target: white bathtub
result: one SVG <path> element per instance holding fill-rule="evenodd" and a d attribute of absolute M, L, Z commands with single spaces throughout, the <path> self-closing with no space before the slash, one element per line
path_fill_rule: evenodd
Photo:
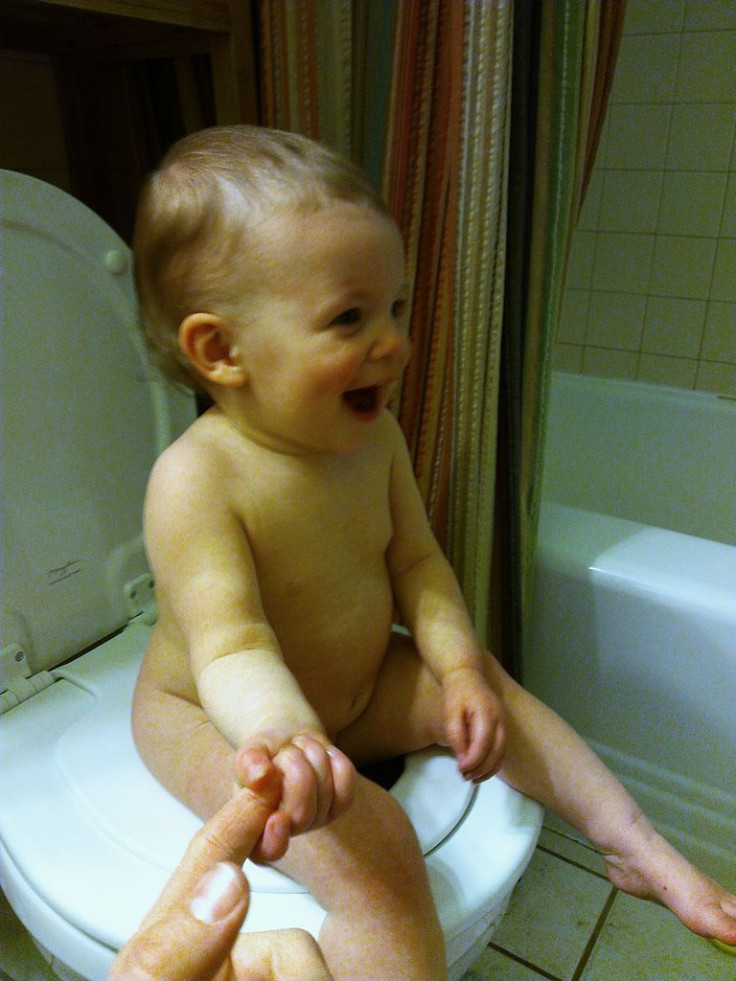
<path fill-rule="evenodd" d="M 555 709 L 585 737 L 633 793 L 659 828 L 684 852 L 731 887 L 736 887 L 736 402 L 714 396 L 628 382 L 559 374 L 553 375 L 534 599 L 523 664 L 523 683 Z"/>

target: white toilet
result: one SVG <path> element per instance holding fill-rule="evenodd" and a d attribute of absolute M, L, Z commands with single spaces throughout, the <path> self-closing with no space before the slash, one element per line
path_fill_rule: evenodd
<path fill-rule="evenodd" d="M 61 978 L 103 981 L 115 955 L 153 903 L 200 822 L 155 782 L 138 757 L 130 734 L 129 713 L 134 682 L 155 614 L 153 586 L 144 558 L 139 521 L 146 478 L 156 454 L 195 417 L 193 400 L 151 376 L 138 336 L 128 249 L 115 233 L 83 205 L 56 188 L 20 174 L 0 170 L 2 202 L 2 392 L 4 413 L 3 520 L 4 536 L 0 743 L 0 884 L 15 911 Z M 448 947 L 451 976 L 458 979 L 479 955 L 504 913 L 513 888 L 530 859 L 540 832 L 543 809 L 494 778 L 476 790 L 463 781 L 447 753 L 429 751 L 411 756 L 393 791 L 410 815 L 422 843 Z M 253 895 L 246 930 L 299 926 L 317 935 L 325 912 L 296 884 L 272 870 L 247 865 Z"/>

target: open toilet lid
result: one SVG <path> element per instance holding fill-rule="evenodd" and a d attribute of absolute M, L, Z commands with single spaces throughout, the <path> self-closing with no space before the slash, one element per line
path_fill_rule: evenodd
<path fill-rule="evenodd" d="M 119 635 L 56 672 L 57 684 L 3 717 L 0 762 L 4 776 L 4 804 L 0 817 L 0 840 L 15 866 L 45 903 L 82 932 L 115 950 L 131 934 L 159 893 L 201 822 L 157 783 L 140 761 L 131 737 L 129 719 L 133 687 L 150 628 L 135 623 Z M 425 855 L 443 841 L 462 819 L 475 792 L 460 775 L 450 755 L 434 750 L 413 757 L 393 790 L 415 824 Z M 247 874 L 255 895 L 245 927 L 250 930 L 270 929 L 276 921 L 287 927 L 292 910 L 297 925 L 318 934 L 324 912 L 300 886 L 274 870 L 248 863 Z M 36 737 L 29 746 L 29 732 Z"/>
<path fill-rule="evenodd" d="M 23 174 L 0 169 L 0 254 L 2 258 L 3 357 L 0 361 L 4 438 L 9 451 L 3 461 L 3 536 L 2 645 L 19 644 L 33 673 L 50 669 L 119 629 L 138 611 L 130 609 L 128 585 L 147 571 L 141 533 L 141 515 L 147 477 L 158 454 L 195 419 L 195 400 L 167 383 L 148 366 L 139 327 L 129 248 L 102 219 L 61 189 Z"/>

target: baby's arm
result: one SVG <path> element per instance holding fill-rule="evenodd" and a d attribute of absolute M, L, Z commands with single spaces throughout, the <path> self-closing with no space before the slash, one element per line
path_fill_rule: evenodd
<path fill-rule="evenodd" d="M 160 620 L 188 652 L 199 701 L 213 724 L 236 749 L 246 745 L 262 748 L 282 773 L 282 811 L 289 813 L 292 834 L 322 825 L 348 805 L 354 777 L 351 763 L 330 744 L 321 723 L 285 662 L 262 606 L 253 556 L 241 520 L 228 502 L 227 482 L 207 453 L 182 441 L 169 450 L 156 464 L 149 483 L 145 513 L 146 542 L 159 596 Z"/>
<path fill-rule="evenodd" d="M 420 654 L 442 686 L 446 736 L 464 775 L 471 780 L 487 779 L 499 768 L 505 743 L 502 704 L 486 680 L 483 653 L 477 642 L 473 626 L 454 573 L 431 531 L 403 437 L 396 425 L 390 494 L 394 535 L 387 555 L 396 601 L 405 623 L 412 634 Z"/>

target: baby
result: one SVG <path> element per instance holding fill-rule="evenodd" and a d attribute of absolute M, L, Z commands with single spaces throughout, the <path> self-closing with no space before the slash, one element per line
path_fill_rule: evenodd
<path fill-rule="evenodd" d="M 145 510 L 145 538 L 158 593 L 159 618 L 138 680 L 132 725 L 141 754 L 161 782 L 205 819 L 232 795 L 235 749 L 249 748 L 254 770 L 276 768 L 282 783 L 282 803 L 266 825 L 258 855 L 302 883 L 328 912 L 319 940 L 334 978 L 439 980 L 447 975 L 443 938 L 413 828 L 389 793 L 353 769 L 433 744 L 450 747 L 465 778 L 479 782 L 494 774 L 543 803 L 584 833 L 606 857 L 610 878 L 621 890 L 664 902 L 694 931 L 736 944 L 736 899 L 693 867 L 657 834 L 620 783 L 564 722 L 512 680 L 493 657 L 480 649 L 453 572 L 430 531 L 401 432 L 387 405 L 410 355 L 406 321 L 409 299 L 401 237 L 386 207 L 360 172 L 330 151 L 300 136 L 244 126 L 205 130 L 184 139 L 171 150 L 141 195 L 134 245 L 137 281 L 149 350 L 173 379 L 209 396 L 214 404 L 159 458 L 150 478 Z M 398 614 L 410 636 L 392 629 Z"/>

